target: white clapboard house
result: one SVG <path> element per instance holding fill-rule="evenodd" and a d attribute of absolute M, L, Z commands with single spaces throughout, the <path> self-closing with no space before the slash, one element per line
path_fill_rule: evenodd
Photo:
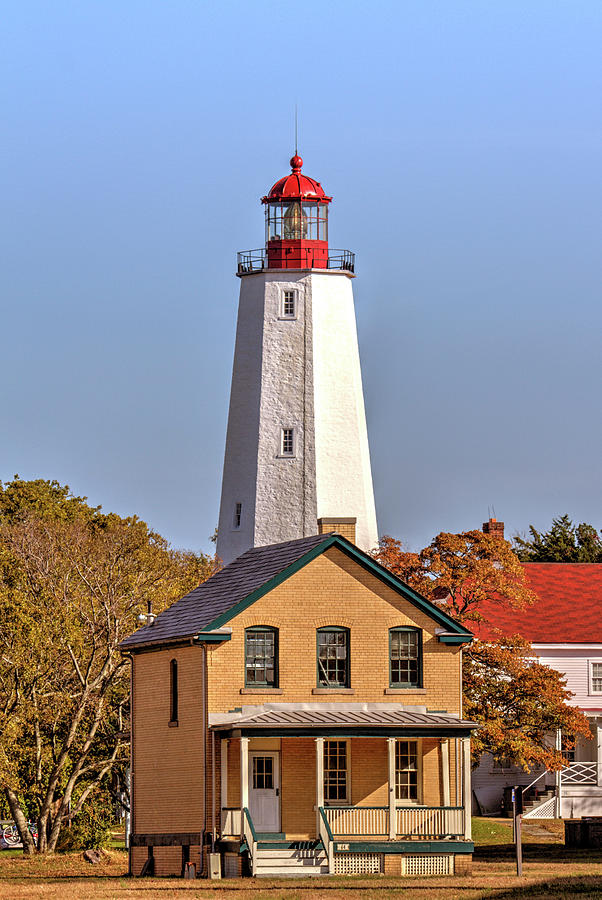
<path fill-rule="evenodd" d="M 569 702 L 581 708 L 591 722 L 590 739 L 578 738 L 575 748 L 566 752 L 566 767 L 558 774 L 541 770 L 528 773 L 519 768 L 495 763 L 490 754 L 485 754 L 473 775 L 473 810 L 487 814 L 501 810 L 504 787 L 518 784 L 528 787 L 526 816 L 533 818 L 561 817 L 568 818 L 602 814 L 602 591 L 602 564 L 529 563 L 524 566 L 530 586 L 540 599 L 530 607 L 520 610 L 495 605 L 485 612 L 493 628 L 480 627 L 480 637 L 494 636 L 493 625 L 506 635 L 519 634 L 530 641 L 539 661 L 563 673 L 573 695 Z M 562 736 L 550 736 L 560 747 Z"/>

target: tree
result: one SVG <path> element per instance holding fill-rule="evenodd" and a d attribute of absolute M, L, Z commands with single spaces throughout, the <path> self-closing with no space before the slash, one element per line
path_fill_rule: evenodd
<path fill-rule="evenodd" d="M 419 553 L 408 553 L 403 550 L 400 542 L 388 536 L 382 538 L 374 555 L 376 559 L 426 597 L 443 606 L 455 619 L 468 623 L 482 621 L 481 604 L 487 600 L 521 609 L 538 599 L 528 586 L 523 568 L 508 542 L 496 536 L 474 530 L 459 534 L 441 533 Z"/>
<path fill-rule="evenodd" d="M 0 780 L 12 815 L 22 836 L 25 853 L 36 850 L 26 825 L 28 818 L 38 821 L 38 852 L 54 851 L 66 814 L 76 815 L 117 767 L 127 765 L 129 734 L 129 666 L 117 648 L 118 642 L 137 627 L 137 617 L 151 601 L 157 613 L 213 573 L 213 561 L 204 555 L 172 550 L 164 539 L 136 517 L 123 518 L 91 506 L 55 481 L 23 481 L 17 477 L 0 488 Z"/>
<path fill-rule="evenodd" d="M 553 769 L 563 766 L 562 756 L 551 743 L 550 736 L 559 728 L 573 738 L 578 734 L 590 736 L 588 720 L 581 711 L 567 704 L 570 694 L 560 673 L 534 660 L 530 645 L 521 636 L 501 636 L 491 641 L 476 640 L 463 651 L 463 713 L 481 725 L 472 741 L 473 764 L 477 764 L 482 752 L 489 751 L 496 760 L 508 759 L 528 770 L 537 765 Z M 500 604 L 521 609 L 538 599 L 528 586 L 523 567 L 508 542 L 502 538 L 475 530 L 459 534 L 440 533 L 421 553 L 405 553 L 400 542 L 388 536 L 382 538 L 374 555 L 376 559 L 422 594 L 469 628 L 487 622 L 483 607 L 490 610 Z"/>
<path fill-rule="evenodd" d="M 515 551 L 522 562 L 602 563 L 602 532 L 598 532 L 594 526 L 584 523 L 575 526 L 567 514 L 564 515 L 553 519 L 551 529 L 546 532 L 539 532 L 532 524 L 529 528 L 531 539 L 526 539 L 517 534 L 514 539 Z"/>

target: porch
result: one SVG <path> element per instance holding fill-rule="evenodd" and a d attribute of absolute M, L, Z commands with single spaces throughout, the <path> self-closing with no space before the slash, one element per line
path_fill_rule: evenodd
<path fill-rule="evenodd" d="M 409 712 L 389 703 L 384 710 L 370 710 L 369 723 L 325 726 L 323 717 L 349 719 L 348 704 L 320 704 L 320 709 L 304 711 L 303 721 L 287 727 L 273 723 L 270 729 L 249 728 L 249 722 L 212 723 L 213 730 L 219 734 L 220 781 L 219 840 L 231 847 L 236 842 L 247 853 L 252 874 L 261 874 L 262 855 L 304 850 L 306 868 L 314 860 L 324 872 L 354 871 L 353 860 L 363 859 L 364 871 L 384 871 L 387 859 L 393 855 L 433 854 L 449 861 L 455 853 L 472 853 L 470 822 L 470 724 L 447 714 L 430 714 L 415 707 Z"/>
<path fill-rule="evenodd" d="M 526 801 L 524 818 L 545 818 L 554 817 L 571 818 L 602 815 L 602 723 L 598 717 L 592 717 L 590 723 L 591 735 L 589 739 L 580 735 L 574 747 L 563 752 L 567 764 L 559 771 L 541 771 L 523 789 L 523 795 Z M 557 749 L 562 751 L 564 744 L 562 734 L 559 730 L 555 740 Z"/>

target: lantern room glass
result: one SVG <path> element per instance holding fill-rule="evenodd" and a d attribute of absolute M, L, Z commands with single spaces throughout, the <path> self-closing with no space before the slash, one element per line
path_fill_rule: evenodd
<path fill-rule="evenodd" d="M 311 240 L 328 241 L 328 204 L 315 202 L 310 203 L 294 200 L 289 202 L 267 203 L 266 208 L 266 241 L 297 240 Z"/>

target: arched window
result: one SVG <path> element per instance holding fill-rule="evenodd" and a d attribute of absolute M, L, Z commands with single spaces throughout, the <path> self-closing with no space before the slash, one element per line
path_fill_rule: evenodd
<path fill-rule="evenodd" d="M 245 687 L 263 687 L 278 688 L 278 630 L 272 627 L 264 626 L 253 626 L 245 630 Z"/>
<path fill-rule="evenodd" d="M 422 688 L 422 633 L 420 629 L 412 627 L 398 627 L 390 629 L 389 633 L 390 659 L 390 688 Z"/>
<path fill-rule="evenodd" d="M 178 665 L 176 659 L 171 659 L 170 664 L 170 725 L 178 725 Z"/>
<path fill-rule="evenodd" d="M 349 687 L 350 681 L 350 640 L 349 629 L 336 626 L 327 626 L 317 630 L 317 681 L 319 687 Z"/>

